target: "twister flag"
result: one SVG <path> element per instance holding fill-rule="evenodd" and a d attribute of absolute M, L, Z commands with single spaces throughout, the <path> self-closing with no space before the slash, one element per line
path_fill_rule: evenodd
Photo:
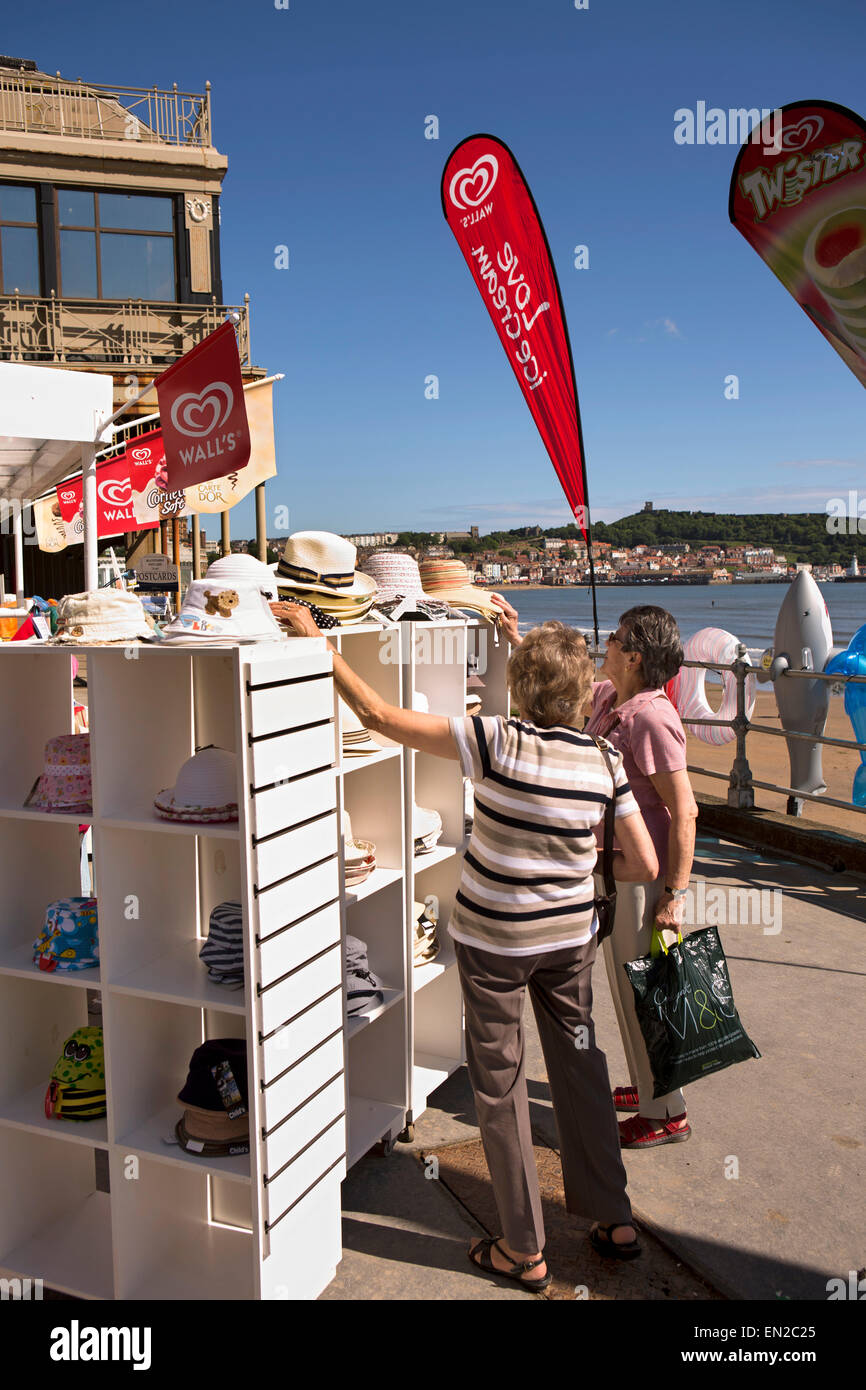
<path fill-rule="evenodd" d="M 729 218 L 793 296 L 858 379 L 866 387 L 866 125 L 861 118 L 847 108 L 828 102 L 800 102 L 783 107 L 764 120 L 761 139 L 744 143 L 733 169 L 729 199 Z"/>
<path fill-rule="evenodd" d="M 250 440 L 236 337 L 231 323 L 226 321 L 155 379 L 159 407 L 167 473 L 167 490 L 185 489 L 246 467 L 250 453 Z"/>
<path fill-rule="evenodd" d="M 481 133 L 463 140 L 448 157 L 442 177 L 441 194 L 444 215 L 468 264 L 584 537 L 588 526 L 586 473 L 572 356 L 559 286 L 547 241 L 532 195 L 510 150 L 499 139 Z"/>

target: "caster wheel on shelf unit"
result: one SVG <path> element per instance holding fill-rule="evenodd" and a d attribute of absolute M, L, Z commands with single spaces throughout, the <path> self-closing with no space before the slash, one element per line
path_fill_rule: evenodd
<path fill-rule="evenodd" d="M 414 1124 L 410 1122 L 406 1126 L 401 1134 L 399 1135 L 398 1142 L 410 1144 L 414 1142 L 415 1136 L 415 1129 Z"/>

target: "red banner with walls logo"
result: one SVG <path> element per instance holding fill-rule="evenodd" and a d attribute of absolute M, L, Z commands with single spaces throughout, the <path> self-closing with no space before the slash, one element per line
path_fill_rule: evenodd
<path fill-rule="evenodd" d="M 250 439 L 236 337 L 231 323 L 226 321 L 156 379 L 167 475 L 167 490 L 176 491 L 229 474 L 246 466 L 250 455 Z"/>
<path fill-rule="evenodd" d="M 158 520 L 142 523 L 136 519 L 127 457 L 123 454 L 97 467 L 97 537 L 101 538 L 143 529 L 150 529 L 158 524 Z M 56 486 L 56 491 L 61 517 L 66 524 L 72 527 L 75 541 L 83 538 L 83 477 L 79 475 Z"/>
<path fill-rule="evenodd" d="M 852 111 L 830 102 L 801 102 L 785 106 L 770 115 L 740 150 L 733 170 L 729 198 L 729 219 L 786 287 L 861 383 L 866 387 L 866 123 Z"/>
<path fill-rule="evenodd" d="M 441 195 L 444 214 L 472 273 L 581 531 L 587 535 L 588 517 L 585 462 L 572 355 L 559 286 L 547 239 L 535 203 L 520 169 L 508 147 L 491 135 L 477 134 L 461 142 L 448 157 L 442 177 Z"/>
<path fill-rule="evenodd" d="M 127 460 L 132 492 L 132 501 L 138 524 L 145 528 L 157 521 L 191 514 L 183 491 L 166 492 L 167 473 L 162 431 L 155 430 L 139 436 L 128 443 L 124 456 Z"/>

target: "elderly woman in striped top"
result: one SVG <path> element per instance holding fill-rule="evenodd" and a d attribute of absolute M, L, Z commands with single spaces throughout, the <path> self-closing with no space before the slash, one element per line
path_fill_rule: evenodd
<path fill-rule="evenodd" d="M 464 1000 L 468 1068 L 503 1236 L 474 1242 L 469 1257 L 483 1270 L 509 1277 L 538 1293 L 552 1282 L 543 1257 L 544 1234 L 524 1069 L 523 1002 L 528 987 L 538 1025 L 558 1129 L 567 1210 L 595 1221 L 589 1236 L 599 1254 L 628 1260 L 641 1253 L 633 1226 L 605 1057 L 596 1045 L 591 1012 L 591 972 L 596 953 L 593 872 L 596 862 L 595 829 L 612 797 L 615 801 L 618 845 L 613 872 L 619 880 L 652 881 L 658 873 L 655 851 L 624 774 L 621 756 L 609 749 L 615 784 L 595 740 L 579 731 L 594 672 L 582 636 L 560 624 L 549 622 L 529 633 L 509 659 L 508 678 L 518 717 L 451 718 L 390 707 L 334 653 L 334 677 L 340 693 L 370 730 L 427 753 L 458 760 L 475 785 L 475 817 L 449 930 L 453 936 Z M 274 612 L 302 635 L 320 635 L 308 611 L 280 603 Z"/>

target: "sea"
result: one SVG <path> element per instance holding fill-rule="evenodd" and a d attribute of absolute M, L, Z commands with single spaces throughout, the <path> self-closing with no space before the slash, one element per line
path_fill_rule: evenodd
<path fill-rule="evenodd" d="M 728 585 L 629 585 L 603 586 L 597 589 L 599 631 L 614 630 L 622 613 L 632 606 L 651 604 L 665 608 L 675 617 L 684 641 L 703 627 L 719 627 L 731 633 L 750 650 L 771 648 L 778 611 L 788 589 L 784 583 L 735 583 Z M 542 622 L 553 619 L 586 630 L 592 631 L 592 605 L 589 589 L 570 587 L 523 590 L 512 586 L 501 591 L 519 614 L 519 628 L 522 633 Z M 819 585 L 831 619 L 834 644 L 845 648 L 858 628 L 866 623 L 866 583 L 827 583 Z"/>

